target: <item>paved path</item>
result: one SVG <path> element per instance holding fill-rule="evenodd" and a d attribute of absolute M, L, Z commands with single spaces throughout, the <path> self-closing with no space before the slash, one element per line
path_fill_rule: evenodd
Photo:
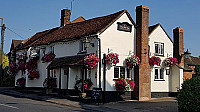
<path fill-rule="evenodd" d="M 86 111 L 86 110 L 79 108 L 70 107 L 66 106 L 58 105 L 51 103 L 40 101 L 33 100 L 25 98 L 18 98 L 10 96 L 5 95 L 1 95 L 0 93 L 0 112 L 67 112 L 82 111 Z"/>
<path fill-rule="evenodd" d="M 55 97 L 49 96 L 40 96 L 36 94 L 27 94 L 21 93 L 12 89 L 6 88 L 0 88 L 0 94 L 5 94 L 4 95 L 5 99 L 7 98 L 5 97 L 16 97 L 20 102 L 20 99 L 25 99 L 27 100 L 34 99 L 30 101 L 36 100 L 40 100 L 39 101 L 41 102 L 39 104 L 43 104 L 41 101 L 45 102 L 44 103 L 44 104 L 48 103 L 52 103 L 52 107 L 50 106 L 49 110 L 51 108 L 55 106 L 52 110 L 52 112 L 57 109 L 59 109 L 61 110 L 57 112 L 65 112 L 66 107 L 68 111 L 98 111 L 115 112 L 124 112 L 128 111 L 139 112 L 176 112 L 178 111 L 177 104 L 175 98 L 171 97 L 167 98 L 154 98 L 150 101 L 144 102 L 134 101 L 136 100 L 131 101 L 127 101 L 119 102 L 109 103 L 102 105 L 90 105 L 81 103 L 76 101 L 72 101 Z M 0 103 L 0 112 L 4 112 L 5 111 L 1 111 L 1 107 L 13 109 L 17 109 L 18 107 L 15 108 L 15 103 L 12 103 L 11 101 L 10 105 L 4 102 Z M 38 109 L 44 109 L 45 106 L 43 107 L 38 107 Z M 33 103 L 35 107 L 36 109 L 37 107 L 38 106 Z M 20 106 L 21 109 L 24 106 Z M 13 106 L 13 108 L 11 107 L 8 106 Z M 1 100 L 1 96 L 4 97 L 1 95 L 0 98 Z M 6 96 L 7 95 L 8 95 L 10 96 Z M 18 111 L 13 111 L 16 112 Z M 50 112 L 51 112 L 51 111 L 47 111 Z"/>

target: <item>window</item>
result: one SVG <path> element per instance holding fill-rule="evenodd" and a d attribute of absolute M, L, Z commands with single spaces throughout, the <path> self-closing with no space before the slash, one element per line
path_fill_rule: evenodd
<path fill-rule="evenodd" d="M 164 68 L 155 68 L 155 80 L 164 80 L 164 76 L 163 71 L 164 73 Z"/>
<path fill-rule="evenodd" d="M 87 48 L 85 47 L 85 43 L 81 41 L 80 44 L 80 52 L 86 51 Z"/>
<path fill-rule="evenodd" d="M 54 47 L 52 45 L 50 48 L 50 52 L 53 53 L 54 53 Z"/>
<path fill-rule="evenodd" d="M 54 77 L 55 79 L 56 75 L 56 70 L 54 69 L 52 70 L 50 70 L 50 77 Z"/>
<path fill-rule="evenodd" d="M 114 78 L 130 78 L 130 70 L 128 68 L 124 67 L 114 67 Z"/>
<path fill-rule="evenodd" d="M 155 43 L 155 54 L 158 55 L 164 56 L 164 43 Z"/>

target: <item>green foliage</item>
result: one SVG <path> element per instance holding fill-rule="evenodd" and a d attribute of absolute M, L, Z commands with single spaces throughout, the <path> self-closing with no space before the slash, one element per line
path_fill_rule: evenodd
<path fill-rule="evenodd" d="M 15 76 L 13 75 L 6 75 L 8 76 L 4 76 L 2 80 L 2 87 L 14 87 L 15 85 Z"/>
<path fill-rule="evenodd" d="M 180 112 L 200 112 L 200 78 L 193 78 L 185 80 L 183 84 L 182 85 L 182 89 L 178 90 L 177 97 L 178 104 L 178 108 Z"/>
<path fill-rule="evenodd" d="M 200 64 L 197 64 L 195 67 L 195 72 L 196 74 L 200 74 Z"/>

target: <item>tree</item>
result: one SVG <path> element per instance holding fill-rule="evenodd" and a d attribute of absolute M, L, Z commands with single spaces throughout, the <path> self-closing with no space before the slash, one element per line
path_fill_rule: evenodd
<path fill-rule="evenodd" d="M 7 55 L 5 53 L 3 56 L 3 69 L 8 66 L 9 66 L 9 60 Z M 1 59 L 0 58 L 0 60 L 1 60 Z"/>

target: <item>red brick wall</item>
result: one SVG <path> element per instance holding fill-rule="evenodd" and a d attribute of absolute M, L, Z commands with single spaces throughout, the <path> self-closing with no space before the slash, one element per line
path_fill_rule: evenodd
<path fill-rule="evenodd" d="M 188 66 L 192 69 L 194 70 L 192 72 L 188 72 L 184 71 L 183 76 L 183 80 L 190 79 L 192 78 L 192 74 L 194 74 L 194 72 L 195 66 Z"/>
<path fill-rule="evenodd" d="M 182 28 L 178 27 L 173 30 L 174 44 L 174 53 L 173 51 L 174 57 L 178 59 L 179 63 L 180 66 L 184 66 L 184 60 L 183 56 L 184 52 L 183 41 L 183 32 L 184 32 Z"/>
<path fill-rule="evenodd" d="M 62 11 L 61 9 L 61 26 L 63 26 L 67 24 L 70 24 L 70 21 L 71 11 L 67 9 L 63 9 Z"/>
<path fill-rule="evenodd" d="M 135 80 L 136 84 L 135 91 L 135 95 L 140 101 L 149 100 L 151 97 L 151 70 L 149 64 L 148 44 L 149 30 L 148 28 L 149 24 L 149 8 L 145 6 L 138 6 L 136 9 L 136 31 L 136 54 L 141 60 L 141 65 L 135 69 Z"/>

